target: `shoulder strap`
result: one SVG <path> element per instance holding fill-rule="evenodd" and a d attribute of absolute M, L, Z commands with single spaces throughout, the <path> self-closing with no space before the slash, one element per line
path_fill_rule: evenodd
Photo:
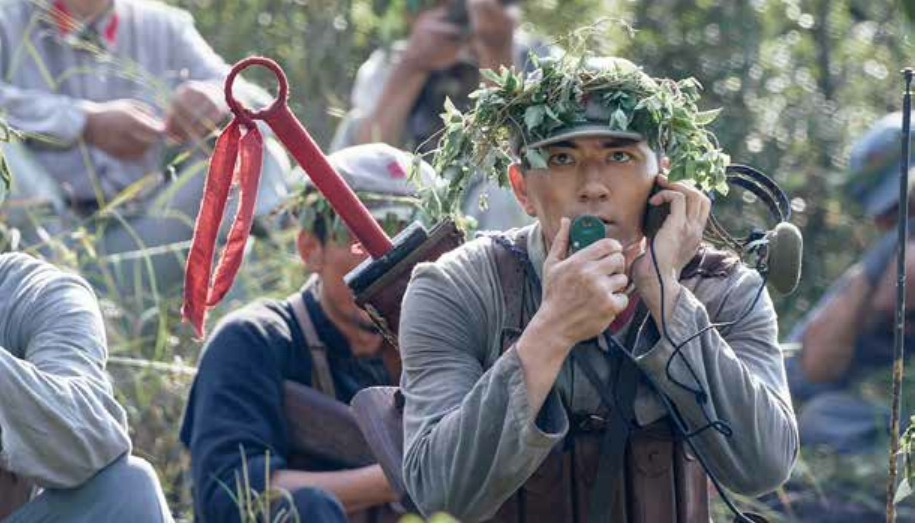
<path fill-rule="evenodd" d="M 319 283 L 317 275 L 313 275 L 299 292 L 292 295 L 287 299 L 291 306 L 297 323 L 305 338 L 312 360 L 312 387 L 336 399 L 336 392 L 327 357 L 327 348 L 318 335 L 313 322 L 304 301 L 304 293 L 315 293 Z"/>
<path fill-rule="evenodd" d="M 527 321 L 524 317 L 524 304 L 526 283 L 527 251 L 527 237 L 526 233 L 520 233 L 514 239 L 502 234 L 490 236 L 493 243 L 495 258 L 504 304 L 505 317 L 500 336 L 501 340 L 501 350 L 505 351 L 516 341 L 521 334 Z"/>

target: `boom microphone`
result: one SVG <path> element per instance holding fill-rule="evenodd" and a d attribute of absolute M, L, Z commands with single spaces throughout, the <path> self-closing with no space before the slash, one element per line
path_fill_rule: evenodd
<path fill-rule="evenodd" d="M 769 281 L 777 292 L 783 295 L 791 294 L 799 283 L 801 268 L 803 243 L 802 234 L 796 226 L 787 222 L 781 222 L 768 234 L 768 251 L 767 260 Z"/>

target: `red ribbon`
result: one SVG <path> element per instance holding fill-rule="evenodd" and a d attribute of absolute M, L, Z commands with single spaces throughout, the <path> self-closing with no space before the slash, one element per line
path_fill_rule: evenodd
<path fill-rule="evenodd" d="M 241 265 L 244 249 L 252 224 L 262 163 L 263 149 L 263 139 L 257 127 L 251 120 L 236 116 L 220 135 L 211 158 L 204 189 L 203 201 L 195 225 L 191 249 L 188 256 L 185 279 L 185 293 L 182 315 L 191 323 L 199 337 L 203 337 L 207 309 L 217 304 L 227 293 Z M 222 252 L 211 284 L 212 265 L 216 241 L 233 181 L 239 186 L 239 201 L 226 244 Z"/>
<path fill-rule="evenodd" d="M 249 57 L 235 64 L 226 79 L 224 89 L 227 103 L 235 118 L 219 137 L 212 157 L 186 269 L 183 315 L 194 327 L 199 337 L 203 336 L 206 310 L 220 301 L 228 290 L 239 268 L 252 220 L 262 159 L 262 139 L 253 121 L 262 119 L 286 147 L 358 240 L 372 257 L 382 257 L 392 248 L 392 242 L 345 181 L 333 168 L 319 147 L 287 106 L 288 84 L 282 69 L 272 60 L 261 57 Z M 262 66 L 273 72 L 278 82 L 278 96 L 269 107 L 256 111 L 245 108 L 232 94 L 232 86 L 239 73 L 250 66 Z M 218 232 L 233 179 L 241 186 L 239 207 L 211 286 L 211 267 Z"/>

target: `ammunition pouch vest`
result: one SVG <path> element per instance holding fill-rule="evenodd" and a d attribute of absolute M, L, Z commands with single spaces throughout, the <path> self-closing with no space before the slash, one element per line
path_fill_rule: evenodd
<path fill-rule="evenodd" d="M 629 361 L 620 357 L 610 365 L 617 368 L 615 385 L 594 385 L 597 389 L 614 390 L 615 407 L 628 422 L 613 414 L 606 420 L 595 415 L 571 416 L 569 433 L 563 445 L 553 450 L 535 473 L 493 516 L 496 521 L 708 522 L 710 518 L 706 474 L 684 441 L 675 438 L 673 426 L 667 417 L 644 427 L 639 427 L 632 412 L 638 369 Z M 514 237 L 494 237 L 495 254 L 506 314 L 501 344 L 503 352 L 510 347 L 536 312 L 525 310 L 525 289 L 539 289 L 526 286 L 526 280 L 534 279 L 533 269 L 527 257 L 527 240 L 523 233 Z M 682 277 L 727 275 L 738 261 L 724 253 L 704 249 L 684 270 Z M 629 325 L 626 347 L 632 350 L 639 327 L 649 314 L 643 306 Z M 657 332 L 648 329 L 644 335 L 657 336 Z"/>

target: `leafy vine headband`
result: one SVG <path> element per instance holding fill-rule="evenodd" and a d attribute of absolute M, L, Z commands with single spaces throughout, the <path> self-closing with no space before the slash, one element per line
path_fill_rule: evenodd
<path fill-rule="evenodd" d="M 712 132 L 706 128 L 718 116 L 719 110 L 701 111 L 697 105 L 702 87 L 693 77 L 678 81 L 652 78 L 631 62 L 620 58 L 567 54 L 559 58 L 538 59 L 532 55 L 534 70 L 526 75 L 512 69 L 502 68 L 498 73 L 486 69 L 481 73 L 488 83 L 470 95 L 475 102 L 468 112 L 462 113 L 447 99 L 443 116 L 444 126 L 433 161 L 434 169 L 448 182 L 443 190 L 422 192 L 425 210 L 434 217 L 454 216 L 470 180 L 480 174 L 504 187 L 508 185 L 507 169 L 512 162 L 521 161 L 526 167 L 543 168 L 547 167 L 544 145 L 571 136 L 590 134 L 612 134 L 637 140 L 645 139 L 652 149 L 670 158 L 671 169 L 668 175 L 671 180 L 691 180 L 704 190 L 727 193 L 726 172 L 729 158 L 720 148 Z"/>

